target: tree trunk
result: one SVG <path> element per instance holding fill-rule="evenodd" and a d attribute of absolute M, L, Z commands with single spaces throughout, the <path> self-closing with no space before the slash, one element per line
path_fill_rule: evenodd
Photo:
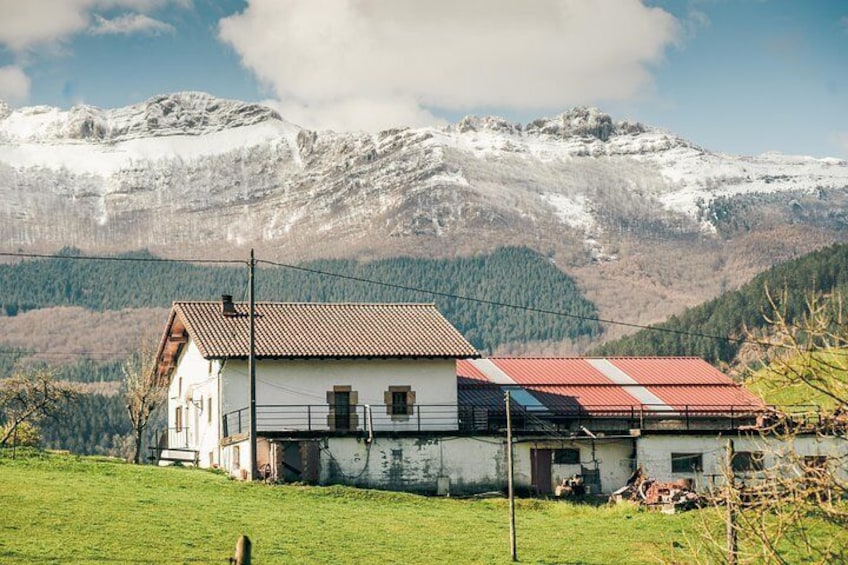
<path fill-rule="evenodd" d="M 142 446 L 142 439 L 143 427 L 137 426 L 134 430 L 135 449 L 133 459 L 134 464 L 139 464 L 140 462 Z"/>

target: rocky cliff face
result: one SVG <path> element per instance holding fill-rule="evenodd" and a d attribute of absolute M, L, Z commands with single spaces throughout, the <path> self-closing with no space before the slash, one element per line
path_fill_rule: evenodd
<path fill-rule="evenodd" d="M 298 128 L 264 106 L 218 99 L 200 92 L 158 96 L 138 105 L 108 110 L 79 105 L 66 112 L 44 106 L 14 110 L 0 104 L 0 241 L 3 248 L 52 250 L 69 244 L 90 251 L 147 248 L 167 255 L 244 253 L 243 246 L 254 246 L 272 256 L 296 259 L 324 256 L 448 255 L 519 244 L 528 245 L 574 268 L 588 285 L 601 270 L 614 277 L 641 277 L 653 267 L 622 267 L 637 258 L 671 248 L 715 255 L 724 264 L 733 264 L 730 242 L 751 255 L 751 237 L 791 226 L 806 226 L 791 237 L 802 237 L 788 255 L 841 237 L 848 225 L 848 165 L 845 161 L 769 154 L 756 157 L 735 157 L 707 151 L 673 134 L 635 122 L 616 121 L 596 109 L 574 108 L 560 115 L 522 125 L 494 117 L 468 117 L 447 128 L 395 129 L 376 134 L 319 132 Z M 752 270 L 774 260 L 770 252 L 751 260 Z M 690 292 L 693 297 L 716 292 L 717 274 L 707 290 Z M 812 226 L 818 235 L 814 243 L 802 236 Z M 659 287 L 669 289 L 685 283 L 664 281 Z"/>

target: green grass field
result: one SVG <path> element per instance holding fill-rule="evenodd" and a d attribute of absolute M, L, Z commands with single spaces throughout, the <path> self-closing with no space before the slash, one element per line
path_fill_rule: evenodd
<path fill-rule="evenodd" d="M 9 449 L 0 450 L 0 563 L 51 564 L 122 563 L 133 564 L 186 563 L 224 564 L 233 553 L 236 540 L 242 532 L 253 540 L 253 564 L 322 563 L 508 563 L 508 508 L 506 499 L 450 499 L 341 487 L 275 486 L 238 482 L 212 472 L 188 468 L 135 466 L 111 459 L 19 451 L 13 460 Z M 525 563 L 590 564 L 690 564 L 695 552 L 703 563 L 711 563 L 701 533 L 708 522 L 719 540 L 723 540 L 723 527 L 714 508 L 668 516 L 627 505 L 615 506 L 526 499 L 517 501 L 518 560 Z M 804 534 L 848 548 L 848 534 L 844 529 L 810 521 Z M 788 549 L 786 563 L 805 563 L 804 554 Z M 756 554 L 758 545 L 740 540 L 740 547 Z"/>
<path fill-rule="evenodd" d="M 25 452 L 12 459 L 10 452 L 0 452 L 0 563 L 226 563 L 241 532 L 253 539 L 253 563 L 508 563 L 508 506 L 505 499 L 467 500 L 422 497 L 413 495 L 339 487 L 275 486 L 236 482 L 217 474 L 197 469 L 133 466 L 112 460 Z M 686 539 L 697 540 L 697 512 L 669 516 L 628 507 L 595 506 L 527 499 L 517 501 L 518 558 L 525 563 L 648 564 L 670 559 L 686 564 Z"/>

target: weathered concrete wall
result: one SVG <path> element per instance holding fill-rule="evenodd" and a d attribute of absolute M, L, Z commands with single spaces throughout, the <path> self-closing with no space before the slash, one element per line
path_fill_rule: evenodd
<path fill-rule="evenodd" d="M 531 449 L 552 449 L 575 448 L 580 450 L 580 463 L 576 465 L 562 465 L 552 464 L 552 489 L 562 481 L 582 472 L 582 468 L 600 471 L 601 493 L 610 493 L 624 485 L 632 473 L 634 448 L 632 439 L 601 439 L 597 440 L 583 439 L 568 441 L 536 440 L 517 443 L 515 451 L 515 477 L 516 485 L 527 488 L 532 485 L 532 470 Z"/>
<path fill-rule="evenodd" d="M 638 461 L 649 476 L 661 481 L 670 481 L 682 478 L 694 479 L 697 489 L 709 489 L 710 484 L 722 484 L 725 465 L 727 438 L 733 439 L 735 451 L 763 452 L 764 466 L 768 468 L 792 463 L 794 459 L 809 456 L 826 456 L 834 462 L 833 470 L 844 480 L 848 479 L 848 471 L 844 464 L 836 464 L 839 457 L 843 463 L 848 456 L 848 439 L 837 437 L 818 437 L 814 435 L 799 436 L 788 440 L 774 437 L 764 438 L 756 434 L 739 434 L 731 436 L 701 435 L 674 436 L 670 435 L 647 435 L 639 438 L 637 445 Z M 697 472 L 672 472 L 672 454 L 702 454 L 702 470 Z"/>
<path fill-rule="evenodd" d="M 325 440 L 320 455 L 320 484 L 346 484 L 374 488 L 436 494 L 439 477 L 450 478 L 450 492 L 456 494 L 476 493 L 502 489 L 506 485 L 505 454 L 505 443 L 497 438 L 446 437 L 425 439 L 376 437 L 371 444 L 352 438 L 329 438 Z"/>
<path fill-rule="evenodd" d="M 366 487 L 436 494 L 439 477 L 447 477 L 450 481 L 450 491 L 456 494 L 467 494 L 506 489 L 506 440 L 496 437 L 447 437 L 424 439 L 377 437 L 372 444 L 353 438 L 329 438 L 323 441 L 320 463 L 320 484 L 348 484 Z M 601 492 L 608 493 L 624 485 L 631 473 L 633 449 L 632 440 L 531 441 L 516 443 L 514 451 L 516 488 L 526 491 L 532 490 L 532 472 L 531 449 L 547 449 L 576 448 L 580 450 L 580 463 L 576 465 L 552 465 L 550 491 L 564 479 L 580 473 L 582 467 L 600 470 Z"/>

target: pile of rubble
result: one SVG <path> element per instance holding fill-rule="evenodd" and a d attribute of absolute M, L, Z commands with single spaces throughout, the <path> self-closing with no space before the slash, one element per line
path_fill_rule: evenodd
<path fill-rule="evenodd" d="M 659 509 L 665 513 L 672 513 L 697 508 L 702 505 L 702 498 L 696 493 L 691 479 L 682 479 L 672 482 L 661 482 L 647 477 L 640 466 L 632 475 L 625 486 L 612 493 L 609 501 L 617 503 L 628 501 L 635 502 L 655 509 Z"/>

